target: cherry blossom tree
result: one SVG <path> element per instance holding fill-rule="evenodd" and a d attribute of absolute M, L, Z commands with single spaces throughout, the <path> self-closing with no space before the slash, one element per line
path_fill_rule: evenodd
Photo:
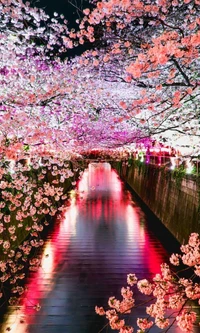
<path fill-rule="evenodd" d="M 13 147 L 16 156 L 16 150 L 24 147 L 47 146 L 51 141 L 51 147 L 56 150 L 71 149 L 76 147 L 77 151 L 84 143 L 92 147 L 98 144 L 105 146 L 134 140 L 136 129 L 126 123 L 123 112 L 115 103 L 114 96 L 110 96 L 109 87 L 104 85 L 100 78 L 96 79 L 93 72 L 91 75 L 86 67 L 81 68 L 81 59 L 61 61 L 60 55 L 73 46 L 71 35 L 66 26 L 66 21 L 59 23 L 57 18 L 50 19 L 43 11 L 17 1 L 6 1 L 1 3 L 1 55 L 1 86 L 0 90 L 1 102 L 1 116 L 0 133 L 2 145 L 1 150 L 8 156 Z"/>
<path fill-rule="evenodd" d="M 88 60 L 92 56 L 91 64 L 95 72 L 107 81 L 121 83 L 119 87 L 124 86 L 124 90 L 132 88 L 132 92 L 122 97 L 119 106 L 125 110 L 131 124 L 137 124 L 145 136 L 154 136 L 160 140 L 165 139 L 171 134 L 172 140 L 187 135 L 187 139 L 191 140 L 191 144 L 197 144 L 199 140 L 199 77 L 198 73 L 199 63 L 199 45 L 200 41 L 199 28 L 199 1 L 138 1 L 112 1 L 95 1 L 96 7 L 92 10 L 87 9 L 83 11 L 85 15 L 79 25 L 80 30 L 72 36 L 79 39 L 79 43 L 84 43 L 87 39 L 95 44 L 96 51 L 86 51 L 84 56 Z"/>
<path fill-rule="evenodd" d="M 156 136 L 162 139 L 162 133 L 176 133 L 177 137 L 187 134 L 195 144 L 199 136 L 198 110 L 199 82 L 197 75 L 199 48 L 199 34 L 198 1 L 182 2 L 160 1 L 150 4 L 140 1 L 124 2 L 106 1 L 94 3 L 96 7 L 90 12 L 88 8 L 83 11 L 85 15 L 80 23 L 80 31 L 68 31 L 66 19 L 54 12 L 54 18 L 50 19 L 43 10 L 31 7 L 29 3 L 9 0 L 1 3 L 1 77 L 1 141 L 7 144 L 18 141 L 23 145 L 48 145 L 49 140 L 57 148 L 80 149 L 83 143 L 91 148 L 96 146 L 113 147 L 137 141 L 143 138 Z M 78 39 L 79 43 L 87 41 L 94 44 L 94 49 L 85 52 L 82 56 L 61 60 L 61 56 L 76 45 Z"/>
<path fill-rule="evenodd" d="M 108 320 L 108 324 L 112 329 L 117 330 L 121 333 L 131 333 L 135 330 L 130 325 L 126 325 L 125 317 L 129 317 L 132 311 L 136 308 L 142 305 L 148 305 L 146 308 L 146 317 L 137 319 L 138 333 L 150 332 L 152 328 L 156 326 L 163 330 L 161 332 L 167 332 L 176 325 L 184 332 L 192 332 L 195 326 L 198 327 L 200 324 L 197 313 L 193 309 L 194 302 L 200 304 L 200 286 L 198 281 L 200 274 L 199 268 L 200 244 L 199 235 L 196 233 L 192 233 L 189 238 L 188 244 L 181 246 L 181 254 L 172 254 L 170 261 L 172 265 L 181 267 L 179 271 L 173 269 L 167 264 L 162 264 L 160 273 L 155 275 L 151 281 L 146 279 L 138 280 L 135 274 L 128 274 L 127 279 L 128 286 L 121 289 L 122 300 L 116 299 L 114 295 L 108 299 L 109 310 L 106 310 L 102 307 L 95 306 L 96 313 L 102 316 L 105 315 Z M 136 286 L 140 293 L 144 294 L 146 298 L 141 304 L 136 303 L 133 290 Z M 186 279 L 182 273 L 190 270 L 190 277 Z M 184 263 L 184 268 L 180 266 Z"/>

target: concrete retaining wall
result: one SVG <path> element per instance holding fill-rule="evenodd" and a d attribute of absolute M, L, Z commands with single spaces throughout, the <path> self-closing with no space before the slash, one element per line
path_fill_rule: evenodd
<path fill-rule="evenodd" d="M 129 163 L 117 163 L 113 166 L 119 173 L 122 179 L 126 181 L 129 185 L 150 209 L 161 221 L 180 243 L 186 243 L 191 232 L 196 232 L 200 233 L 199 198 L 198 178 L 191 175 L 185 175 L 181 177 L 177 174 L 175 179 L 174 176 L 173 171 L 160 168 L 155 165 L 150 165 L 136 161 L 129 161 Z"/>

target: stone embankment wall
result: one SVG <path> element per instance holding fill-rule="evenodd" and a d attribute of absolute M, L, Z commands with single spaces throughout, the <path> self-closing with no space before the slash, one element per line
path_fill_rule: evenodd
<path fill-rule="evenodd" d="M 196 232 L 200 233 L 199 194 L 198 178 L 193 175 L 181 175 L 171 170 L 165 169 L 160 167 L 131 160 L 128 164 L 122 162 L 113 164 L 113 166 L 118 172 L 122 179 L 126 181 L 128 184 L 136 193 L 148 207 L 159 219 L 172 234 L 180 243 L 186 243 L 191 232 Z"/>

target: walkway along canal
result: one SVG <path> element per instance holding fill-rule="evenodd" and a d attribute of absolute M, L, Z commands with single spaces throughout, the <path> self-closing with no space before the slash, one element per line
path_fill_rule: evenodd
<path fill-rule="evenodd" d="M 160 271 L 160 264 L 168 261 L 169 254 L 167 249 L 162 245 L 161 240 L 165 231 L 164 237 L 170 247 L 170 253 L 177 249 L 177 244 L 165 229 L 155 227 L 160 238 L 155 235 L 154 221 L 146 215 L 139 205 L 136 198 L 127 190 L 115 171 L 111 167 L 109 163 L 93 163 L 85 170 L 76 190 L 71 192 L 70 205 L 66 205 L 62 218 L 57 218 L 55 225 L 48 235 L 44 248 L 41 266 L 38 272 L 32 272 L 27 282 L 27 289 L 19 311 L 13 311 L 11 306 L 4 316 L 0 329 L 1 333 L 8 331 L 12 333 L 98 333 L 106 323 L 105 319 L 95 314 L 95 305 L 106 306 L 108 298 L 114 295 L 119 298 L 121 286 L 126 286 L 126 277 L 128 273 L 135 273 L 140 279 L 152 277 Z M 136 309 L 130 318 L 129 324 L 133 324 L 137 317 L 145 315 L 144 308 Z M 107 327 L 101 332 L 113 332 Z M 174 327 L 172 333 L 180 333 L 178 329 Z M 162 331 L 154 328 L 151 332 L 156 333 Z M 36 304 L 36 311 L 32 308 Z M 143 295 L 138 295 L 141 300 Z"/>

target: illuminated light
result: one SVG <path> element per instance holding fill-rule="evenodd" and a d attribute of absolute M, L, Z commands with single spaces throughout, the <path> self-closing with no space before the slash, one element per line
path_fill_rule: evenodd
<path fill-rule="evenodd" d="M 150 156 L 148 154 L 146 157 L 146 162 L 147 164 L 150 163 Z"/>
<path fill-rule="evenodd" d="M 41 265 L 44 271 L 44 272 L 49 274 L 53 271 L 54 267 L 54 259 L 55 261 L 54 255 L 52 242 L 48 241 L 45 246 L 44 253 L 41 261 Z"/>
<path fill-rule="evenodd" d="M 70 201 L 70 205 L 65 213 L 64 218 L 63 231 L 67 234 L 70 226 L 70 233 L 74 236 L 76 236 L 76 225 L 78 213 L 76 203 L 76 198 L 72 198 Z"/>
<path fill-rule="evenodd" d="M 15 172 L 15 167 L 14 169 L 15 165 L 15 160 L 10 160 L 9 163 L 9 170 L 10 174 L 14 174 Z"/>
<path fill-rule="evenodd" d="M 170 169 L 173 170 L 176 168 L 176 158 L 174 157 L 170 157 L 171 166 Z"/>
<path fill-rule="evenodd" d="M 12 333 L 25 333 L 27 332 L 28 324 L 27 325 L 25 321 L 23 315 L 14 315 L 13 311 L 10 311 L 8 315 L 7 320 L 3 323 L 2 328 L 2 332 L 6 332 L 8 331 Z M 23 321 L 23 325 L 22 323 Z"/>
<path fill-rule="evenodd" d="M 160 152 L 160 148 L 150 148 L 150 152 L 155 152 L 156 153 Z"/>
<path fill-rule="evenodd" d="M 160 151 L 171 153 L 170 152 L 170 148 L 162 147 L 161 146 Z"/>
<path fill-rule="evenodd" d="M 72 190 L 68 193 L 70 193 L 70 199 L 72 199 L 76 198 L 76 193 L 77 195 L 76 190 Z"/>
<path fill-rule="evenodd" d="M 186 161 L 186 172 L 187 174 L 191 174 L 193 172 L 194 168 L 193 163 L 192 165 L 191 161 Z"/>
<path fill-rule="evenodd" d="M 162 165 L 161 164 L 161 156 L 159 154 L 158 159 L 158 166 Z"/>
<path fill-rule="evenodd" d="M 43 166 L 42 159 L 43 158 L 39 158 L 38 164 L 40 165 L 38 166 Z"/>
<path fill-rule="evenodd" d="M 141 162 L 144 162 L 144 155 L 139 155 L 141 156 L 140 159 Z"/>
<path fill-rule="evenodd" d="M 27 157 L 26 161 L 28 162 L 26 163 L 28 167 L 29 165 L 30 167 L 31 162 L 31 158 Z"/>
<path fill-rule="evenodd" d="M 78 190 L 80 194 L 81 192 L 84 199 L 85 195 L 87 198 L 88 192 L 88 183 L 89 171 L 87 170 L 85 170 L 78 184 Z"/>
<path fill-rule="evenodd" d="M 128 204 L 125 208 L 125 216 L 127 227 L 128 234 L 127 236 L 129 240 L 133 242 L 133 248 L 135 245 L 133 241 L 134 237 L 135 234 L 136 236 L 139 232 L 142 240 L 144 240 L 145 236 L 145 234 L 141 228 L 140 230 L 139 221 L 139 216 L 135 208 Z"/>

